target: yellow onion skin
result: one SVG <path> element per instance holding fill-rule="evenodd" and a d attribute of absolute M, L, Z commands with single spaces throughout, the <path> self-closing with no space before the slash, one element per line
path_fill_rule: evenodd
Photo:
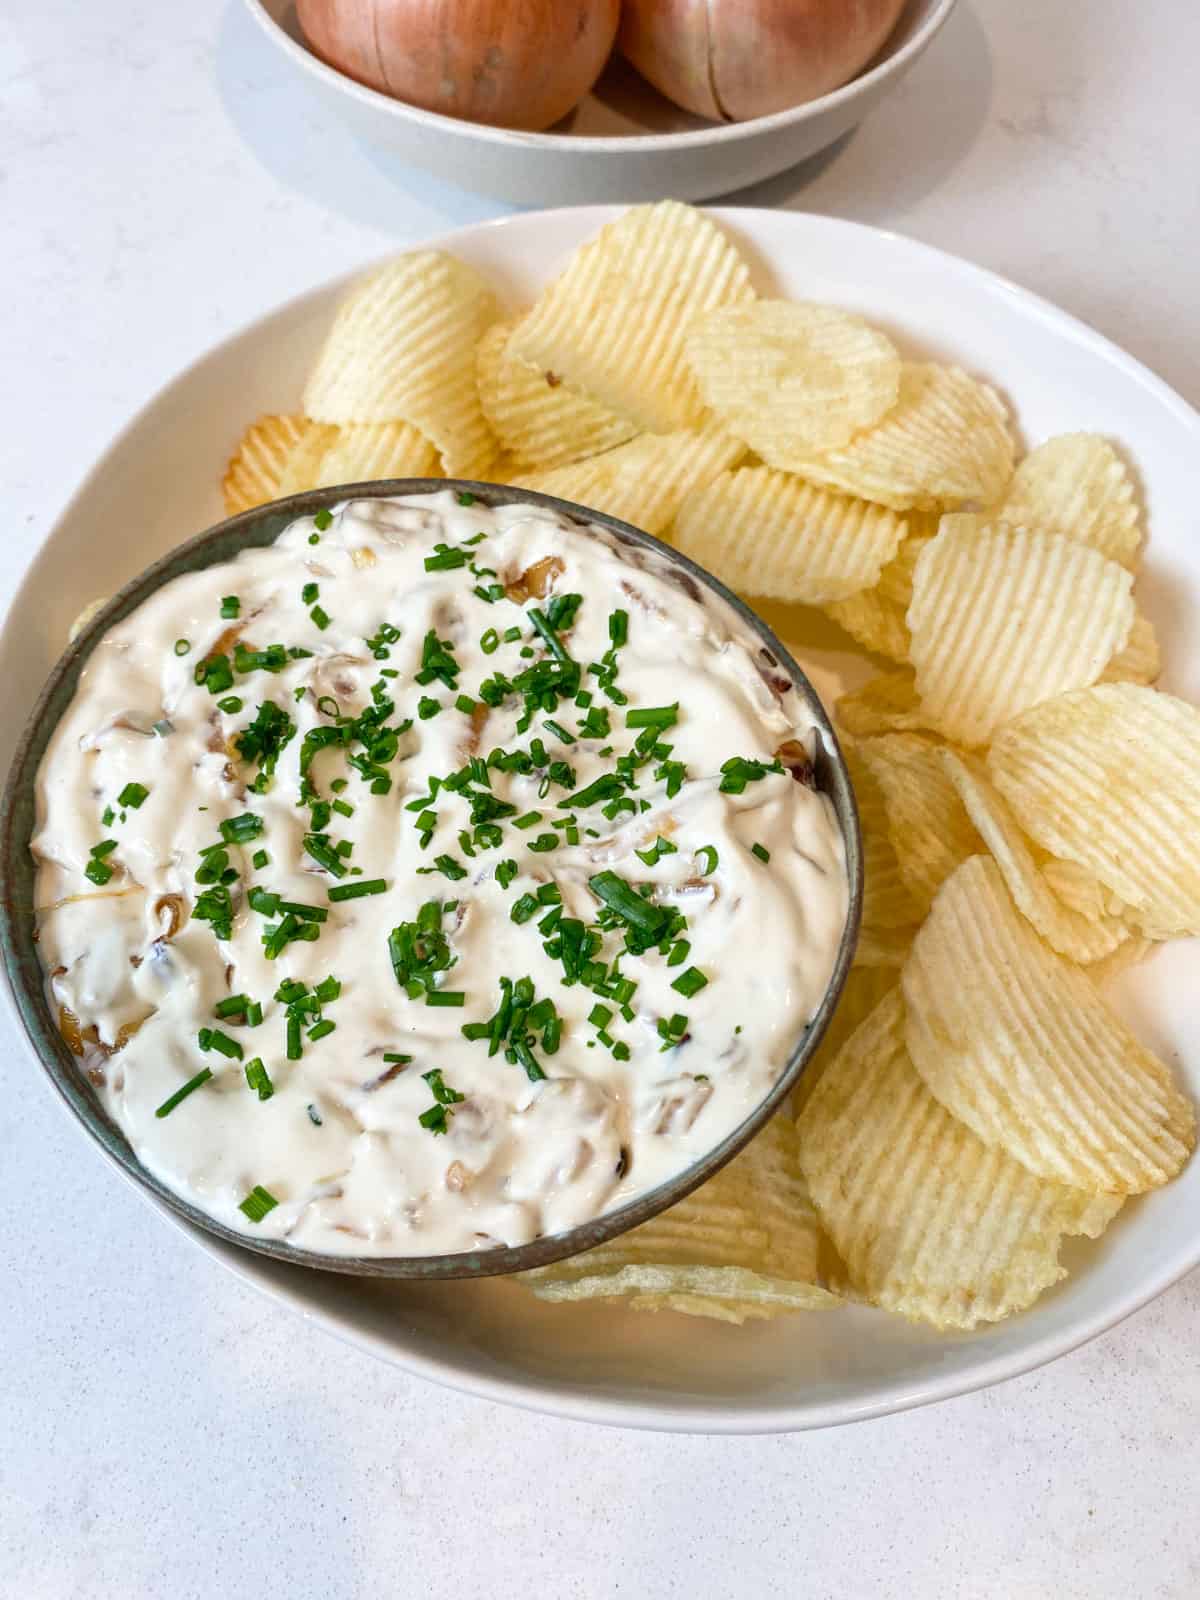
<path fill-rule="evenodd" d="M 508 129 L 541 131 L 562 118 L 586 95 L 605 66 L 616 36 L 621 0 L 296 0 L 297 17 L 309 47 L 329 65 L 360 82 L 411 105 L 456 118 Z"/>
<path fill-rule="evenodd" d="M 906 0 L 625 0 L 618 48 L 642 75 L 672 102 L 705 118 L 744 121 L 808 102 L 844 84 L 865 66 L 893 31 Z"/>

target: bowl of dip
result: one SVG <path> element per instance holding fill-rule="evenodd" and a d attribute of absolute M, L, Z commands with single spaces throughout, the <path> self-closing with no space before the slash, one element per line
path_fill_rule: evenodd
<path fill-rule="evenodd" d="M 833 731 L 812 686 L 763 622 L 712 577 L 659 541 L 608 516 L 525 490 L 463 482 L 405 480 L 311 491 L 231 518 L 173 551 L 108 601 L 59 660 L 15 756 L 3 804 L 3 956 L 21 1020 L 54 1086 L 113 1161 L 178 1214 L 213 1234 L 280 1260 L 347 1273 L 417 1279 L 490 1275 L 540 1266 L 606 1241 L 681 1199 L 726 1163 L 787 1099 L 826 1028 L 854 954 L 863 871 L 853 794 Z"/>

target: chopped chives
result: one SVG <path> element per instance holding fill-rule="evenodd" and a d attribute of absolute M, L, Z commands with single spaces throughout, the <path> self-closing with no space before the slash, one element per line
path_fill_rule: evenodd
<path fill-rule="evenodd" d="M 199 1031 L 198 1041 L 202 1050 L 214 1049 L 228 1058 L 241 1060 L 244 1053 L 241 1044 L 219 1029 L 204 1028 Z"/>
<path fill-rule="evenodd" d="M 165 1117 L 193 1092 L 214 1076 L 211 1068 L 204 1067 L 157 1107 L 155 1114 L 157 1118 Z"/>
<path fill-rule="evenodd" d="M 688 998 L 692 997 L 707 985 L 708 980 L 700 970 L 694 966 L 686 969 L 671 985 L 673 989 Z"/>
<path fill-rule="evenodd" d="M 339 798 L 332 801 L 332 809 L 340 815 L 347 817 L 353 816 L 355 807 L 353 805 Z"/>
<path fill-rule="evenodd" d="M 257 837 L 263 832 L 264 824 L 262 817 L 247 812 L 221 822 L 218 828 L 222 838 L 226 843 L 245 844 Z"/>
<path fill-rule="evenodd" d="M 315 513 L 313 519 L 314 527 L 320 531 L 324 531 L 330 527 L 333 520 L 332 513 L 326 508 L 322 508 Z"/>
<path fill-rule="evenodd" d="M 751 847 L 751 852 L 759 859 L 765 863 L 769 862 L 770 858 L 770 851 L 759 842 L 755 842 Z"/>
<path fill-rule="evenodd" d="M 220 616 L 224 619 L 233 619 L 238 617 L 240 613 L 240 598 L 231 595 L 222 598 L 220 606 Z"/>
<path fill-rule="evenodd" d="M 266 867 L 269 863 L 269 857 L 268 852 L 264 849 L 260 849 L 254 852 L 252 859 L 252 863 L 255 868 L 260 870 Z"/>
<path fill-rule="evenodd" d="M 542 820 L 542 813 L 535 810 L 514 819 L 513 826 L 523 830 L 534 826 Z"/>
<path fill-rule="evenodd" d="M 311 609 L 309 614 L 311 619 L 318 628 L 322 630 L 326 629 L 329 625 L 331 620 L 329 616 L 320 605 L 314 605 Z"/>
<path fill-rule="evenodd" d="M 180 657 L 184 656 L 190 652 L 191 644 L 188 639 L 181 637 L 175 641 L 174 648 L 174 653 Z"/>
<path fill-rule="evenodd" d="M 114 875 L 114 869 L 103 861 L 94 857 L 88 863 L 84 870 L 85 877 L 98 886 L 106 885 Z"/>
<path fill-rule="evenodd" d="M 431 990 L 426 993 L 426 1004 L 431 1007 L 460 1008 L 465 1004 L 465 993 L 460 991 Z"/>
<path fill-rule="evenodd" d="M 308 1031 L 307 1036 L 310 1042 L 316 1042 L 332 1033 L 337 1026 L 332 1020 L 324 1019 Z"/>
<path fill-rule="evenodd" d="M 357 899 L 386 892 L 387 886 L 385 879 L 361 879 L 353 883 L 332 885 L 327 890 L 330 901 L 335 903 Z"/>
<path fill-rule="evenodd" d="M 213 1009 L 213 1015 L 218 1018 L 226 1018 L 244 1014 L 247 1010 L 251 1003 L 249 996 L 243 993 L 229 996 L 216 1004 Z"/>
<path fill-rule="evenodd" d="M 669 706 L 637 708 L 626 713 L 626 726 L 630 728 L 650 728 L 663 729 L 674 725 L 678 719 L 679 704 L 676 702 Z"/>
<path fill-rule="evenodd" d="M 382 1058 L 385 1063 L 402 1065 L 409 1064 L 413 1059 L 411 1055 L 394 1052 L 384 1052 Z"/>
<path fill-rule="evenodd" d="M 457 502 L 460 506 L 468 507 L 476 504 L 476 497 L 468 491 L 459 491 L 455 493 Z"/>
<path fill-rule="evenodd" d="M 576 741 L 576 737 L 555 720 L 547 719 L 544 724 L 547 731 L 564 744 L 572 744 Z"/>
<path fill-rule="evenodd" d="M 440 702 L 429 696 L 422 696 L 418 702 L 418 719 L 423 720 L 429 720 L 440 713 L 443 708 Z"/>
<path fill-rule="evenodd" d="M 696 851 L 697 860 L 703 860 L 701 871 L 703 876 L 711 875 L 716 869 L 719 862 L 718 850 L 713 846 L 707 844 Z"/>
<path fill-rule="evenodd" d="M 305 853 L 337 879 L 346 875 L 346 868 L 329 841 L 328 835 L 321 833 L 310 833 L 303 836 L 303 846 Z"/>
<path fill-rule="evenodd" d="M 256 1185 L 240 1203 L 238 1208 L 250 1221 L 259 1222 L 279 1204 L 278 1200 L 261 1185 Z"/>
<path fill-rule="evenodd" d="M 289 1060 L 299 1060 L 302 1054 L 301 1033 L 301 1013 L 290 1007 L 286 1019 L 286 1055 Z"/>
<path fill-rule="evenodd" d="M 243 699 L 236 695 L 228 695 L 217 701 L 218 707 L 223 713 L 232 714 L 243 709 L 244 703 Z"/>
<path fill-rule="evenodd" d="M 489 628 L 481 636 L 479 642 L 481 649 L 485 655 L 491 655 L 499 648 L 500 636 L 495 628 Z"/>
<path fill-rule="evenodd" d="M 513 880 L 518 874 L 519 869 L 516 861 L 510 858 L 498 863 L 495 870 L 495 877 L 501 889 L 507 889 Z"/>
<path fill-rule="evenodd" d="M 150 791 L 146 786 L 138 782 L 131 781 L 125 785 L 118 796 L 117 804 L 135 809 L 140 808 Z"/>
<path fill-rule="evenodd" d="M 303 604 L 307 605 L 311 605 L 319 599 L 319 585 L 314 582 L 309 582 L 304 585 L 301 591 L 301 599 Z"/>
<path fill-rule="evenodd" d="M 261 1058 L 255 1057 L 245 1064 L 245 1075 L 248 1087 L 257 1093 L 260 1101 L 265 1101 L 271 1098 L 274 1092 L 274 1086 L 267 1070 Z"/>

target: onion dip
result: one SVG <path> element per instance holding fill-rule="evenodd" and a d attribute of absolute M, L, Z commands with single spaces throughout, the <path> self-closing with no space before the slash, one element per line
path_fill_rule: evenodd
<path fill-rule="evenodd" d="M 38 945 L 62 1033 L 142 1164 L 172 1190 L 228 1227 L 333 1255 L 421 1256 L 524 1243 L 594 1218 L 684 1170 L 736 1129 L 775 1083 L 830 982 L 849 907 L 845 852 L 832 806 L 811 781 L 817 731 L 798 697 L 731 610 L 672 564 L 530 504 L 488 507 L 449 492 L 353 502 L 293 523 L 274 544 L 166 583 L 96 645 L 38 771 L 36 836 Z"/>

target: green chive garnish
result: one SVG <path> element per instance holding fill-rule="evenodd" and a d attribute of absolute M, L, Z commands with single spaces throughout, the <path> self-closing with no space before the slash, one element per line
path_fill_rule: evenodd
<path fill-rule="evenodd" d="M 759 859 L 765 863 L 769 862 L 770 858 L 770 853 L 768 849 L 760 843 L 756 842 L 751 847 L 751 852 Z"/>
<path fill-rule="evenodd" d="M 206 1066 L 196 1074 L 162 1103 L 155 1111 L 156 1118 L 162 1118 L 166 1116 L 187 1097 L 211 1078 L 214 1072 Z"/>
<path fill-rule="evenodd" d="M 256 1185 L 239 1205 L 239 1209 L 250 1221 L 259 1222 L 280 1203 L 267 1189 L 260 1185 Z"/>
<path fill-rule="evenodd" d="M 331 885 L 327 892 L 331 902 L 349 901 L 386 892 L 387 884 L 383 878 L 376 879 L 362 879 L 349 884 Z"/>
<path fill-rule="evenodd" d="M 331 513 L 327 508 L 322 508 L 314 514 L 313 521 L 315 528 L 323 532 L 331 526 L 333 518 Z"/>
<path fill-rule="evenodd" d="M 256 1057 L 245 1064 L 245 1075 L 248 1087 L 257 1093 L 261 1102 L 271 1098 L 274 1092 L 273 1083 L 261 1058 Z"/>
<path fill-rule="evenodd" d="M 190 652 L 191 645 L 188 639 L 181 637 L 176 640 L 174 646 L 174 653 L 178 656 L 182 657 Z"/>
<path fill-rule="evenodd" d="M 672 988 L 688 998 L 692 997 L 707 985 L 708 980 L 702 972 L 695 967 L 688 967 L 672 984 Z"/>

